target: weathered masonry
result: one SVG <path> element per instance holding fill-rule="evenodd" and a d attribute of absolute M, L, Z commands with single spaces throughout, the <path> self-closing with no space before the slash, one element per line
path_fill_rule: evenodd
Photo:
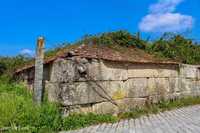
<path fill-rule="evenodd" d="M 188 65 L 166 60 L 159 60 L 154 57 L 135 48 L 123 49 L 126 52 L 121 52 L 113 48 L 84 45 L 73 47 L 68 49 L 63 53 L 53 58 L 46 60 L 44 67 L 44 72 L 45 88 L 48 93 L 49 100 L 53 102 L 60 102 L 65 110 L 65 113 L 74 112 L 116 113 L 123 111 L 127 111 L 135 107 L 143 105 L 146 103 L 152 103 L 157 102 L 162 99 L 173 99 L 185 96 L 196 96 L 200 95 L 200 66 L 196 65 Z M 16 74 L 20 79 L 26 81 L 31 87 L 34 79 L 34 66 L 30 65 L 17 71 Z"/>

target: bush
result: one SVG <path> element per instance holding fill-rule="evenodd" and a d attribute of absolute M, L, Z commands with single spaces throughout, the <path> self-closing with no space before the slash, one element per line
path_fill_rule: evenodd
<path fill-rule="evenodd" d="M 152 53 L 158 56 L 158 57 L 162 57 L 169 58 L 179 61 L 183 63 L 190 64 L 199 64 L 200 62 L 200 46 L 192 41 L 192 40 L 184 38 L 183 36 L 179 35 L 164 34 L 162 37 L 155 41 L 153 43 L 148 49 L 148 52 Z"/>

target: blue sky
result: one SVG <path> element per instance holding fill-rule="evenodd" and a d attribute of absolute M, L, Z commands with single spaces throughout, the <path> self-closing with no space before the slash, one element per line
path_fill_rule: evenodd
<path fill-rule="evenodd" d="M 62 42 L 72 42 L 79 39 L 86 34 L 93 34 L 110 31 L 121 30 L 127 30 L 133 33 L 139 31 L 141 31 L 144 38 L 150 36 L 152 38 L 161 34 L 166 31 L 184 33 L 191 38 L 200 41 L 200 15 L 199 10 L 200 4 L 200 0 L 2 0 L 0 3 L 0 55 L 9 56 L 15 55 L 21 53 L 31 53 L 34 51 L 36 38 L 41 35 L 45 36 L 46 40 L 46 49 L 53 47 Z"/>

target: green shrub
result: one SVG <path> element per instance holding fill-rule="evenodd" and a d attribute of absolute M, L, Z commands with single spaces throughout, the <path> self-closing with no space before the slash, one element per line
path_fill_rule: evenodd
<path fill-rule="evenodd" d="M 120 31 L 110 32 L 94 35 L 87 35 L 83 37 L 83 39 L 76 43 L 83 44 L 81 43 L 88 44 L 94 44 L 102 46 L 107 46 L 114 45 L 112 46 L 118 45 L 124 47 L 134 46 L 143 49 L 145 49 L 147 45 L 147 42 L 141 39 L 139 33 L 138 33 L 135 35 L 132 34 L 127 31 L 122 30 L 118 30 Z"/>
<path fill-rule="evenodd" d="M 188 39 L 180 35 L 166 33 L 161 37 L 151 43 L 153 44 L 149 46 L 147 51 L 158 56 L 159 57 L 163 57 L 173 59 L 179 61 L 183 63 L 190 64 L 199 64 L 200 62 L 200 46 L 196 43 L 192 41 L 194 40 Z"/>

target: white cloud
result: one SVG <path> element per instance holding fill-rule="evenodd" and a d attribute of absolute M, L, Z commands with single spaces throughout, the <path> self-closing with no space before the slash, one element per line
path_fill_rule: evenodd
<path fill-rule="evenodd" d="M 20 54 L 25 55 L 34 56 L 34 51 L 29 49 L 22 49 L 20 52 Z"/>
<path fill-rule="evenodd" d="M 142 19 L 142 21 L 139 26 L 140 30 L 144 31 L 145 32 L 176 32 L 185 31 L 189 29 L 192 29 L 193 25 L 193 18 L 191 16 L 183 15 L 179 13 L 167 13 L 163 14 L 150 14 L 146 16 Z"/>
<path fill-rule="evenodd" d="M 158 3 L 150 5 L 149 10 L 149 14 L 143 17 L 140 23 L 139 24 L 139 29 L 144 32 L 157 32 L 161 33 L 168 32 L 181 32 L 186 31 L 192 29 L 194 23 L 194 19 L 192 16 L 186 15 L 179 13 L 174 13 L 175 9 L 176 11 L 176 6 L 182 2 L 184 0 L 160 0 Z"/>
<path fill-rule="evenodd" d="M 174 12 L 176 10 L 176 6 L 182 2 L 184 0 L 160 0 L 158 3 L 150 5 L 149 10 L 149 12 L 153 14 L 157 13 L 161 13 Z"/>

